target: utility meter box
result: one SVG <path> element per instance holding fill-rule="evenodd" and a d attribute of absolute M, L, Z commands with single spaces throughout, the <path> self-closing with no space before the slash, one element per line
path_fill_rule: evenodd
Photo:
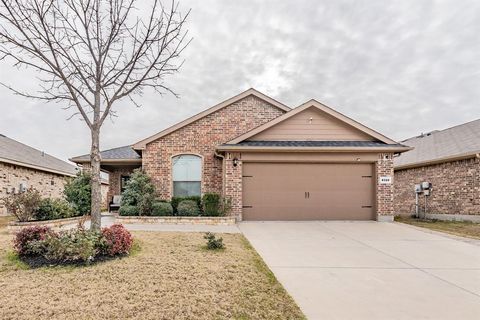
<path fill-rule="evenodd" d="M 428 182 L 422 182 L 422 188 L 425 190 L 427 190 L 431 188 L 431 184 Z"/>
<path fill-rule="evenodd" d="M 422 185 L 420 184 L 415 184 L 415 188 L 414 186 L 415 193 L 422 193 Z"/>
<path fill-rule="evenodd" d="M 21 184 L 20 182 L 19 188 L 19 192 L 22 193 L 27 191 L 27 187 L 26 183 L 22 182 Z"/>

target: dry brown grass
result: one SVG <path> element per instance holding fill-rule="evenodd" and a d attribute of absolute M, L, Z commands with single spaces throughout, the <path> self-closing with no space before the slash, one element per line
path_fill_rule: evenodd
<path fill-rule="evenodd" d="M 464 222 L 443 221 L 433 220 L 424 220 L 416 219 L 408 217 L 396 217 L 395 219 L 396 221 L 413 225 L 420 227 L 427 228 L 432 230 L 444 232 L 459 236 L 467 237 L 476 239 L 480 239 L 480 223 Z"/>
<path fill-rule="evenodd" d="M 193 319 L 304 319 L 301 311 L 242 235 L 237 234 L 223 235 L 227 250 L 212 252 L 203 248 L 205 242 L 200 233 L 177 233 L 135 232 L 134 236 L 140 241 L 141 250 L 132 256 L 123 259 L 110 261 L 87 267 L 60 267 L 25 270 L 17 263 L 12 262 L 9 253 L 12 236 L 3 229 L 0 233 L 0 286 L 1 290 L 0 319 Z"/>
<path fill-rule="evenodd" d="M 11 216 L 0 216 L 0 231 L 8 225 L 8 223 L 15 220 L 15 218 Z"/>

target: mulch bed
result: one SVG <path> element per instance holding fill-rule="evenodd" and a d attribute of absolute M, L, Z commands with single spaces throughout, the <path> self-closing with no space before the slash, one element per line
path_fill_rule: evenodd
<path fill-rule="evenodd" d="M 93 261 L 69 260 L 66 261 L 62 260 L 49 260 L 42 256 L 20 256 L 19 259 L 33 269 L 38 268 L 44 267 L 65 266 L 74 266 L 78 267 L 85 266 L 89 266 L 107 261 L 109 261 L 125 257 L 128 255 L 120 255 L 114 256 L 100 255 L 95 257 Z"/>

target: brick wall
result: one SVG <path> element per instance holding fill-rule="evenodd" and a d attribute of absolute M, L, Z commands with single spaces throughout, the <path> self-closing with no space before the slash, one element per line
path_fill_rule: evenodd
<path fill-rule="evenodd" d="M 119 167 L 121 168 L 116 168 L 112 171 L 109 172 L 109 186 L 107 198 L 107 205 L 112 200 L 114 195 L 120 195 L 121 193 L 121 176 L 130 176 L 135 168 L 131 167 Z"/>
<path fill-rule="evenodd" d="M 433 186 L 433 190 L 431 194 L 427 199 L 427 213 L 442 214 L 480 214 L 480 159 L 476 158 L 456 161 L 416 168 L 395 171 L 395 214 L 412 214 L 415 210 L 415 198 L 414 185 L 426 181 L 431 182 Z M 420 207 L 423 211 L 423 198 Z"/>
<path fill-rule="evenodd" d="M 56 174 L 4 163 L 0 163 L 0 198 L 6 197 L 7 193 L 12 191 L 12 188 L 15 188 L 15 192 L 18 192 L 21 183 L 25 183 L 28 189 L 32 187 L 38 190 L 42 197 L 61 198 L 63 195 L 64 186 L 68 177 L 63 176 Z M 6 210 L 3 205 L 0 204 L 0 215 L 7 214 Z"/>
<path fill-rule="evenodd" d="M 171 158 L 175 155 L 185 153 L 197 154 L 203 157 L 202 193 L 209 192 L 222 193 L 222 161 L 214 155 L 215 147 L 232 139 L 281 115 L 283 111 L 254 96 L 249 96 L 196 121 L 157 140 L 148 144 L 142 154 L 143 168 L 152 178 L 160 197 L 168 200 L 172 195 L 171 168 Z"/>
<path fill-rule="evenodd" d="M 382 216 L 392 216 L 394 213 L 394 187 L 396 182 L 394 178 L 393 163 L 393 153 L 386 153 L 384 154 L 379 154 L 379 158 L 376 164 L 377 205 L 377 216 L 379 216 L 381 221 Z M 380 184 L 378 178 L 382 176 L 389 176 L 393 178 L 392 184 Z"/>
<path fill-rule="evenodd" d="M 230 215 L 235 217 L 239 221 L 243 220 L 242 219 L 242 166 L 241 155 L 238 153 L 226 153 L 225 158 L 225 197 L 231 201 L 231 210 Z M 233 163 L 235 158 L 238 159 L 236 167 Z"/>

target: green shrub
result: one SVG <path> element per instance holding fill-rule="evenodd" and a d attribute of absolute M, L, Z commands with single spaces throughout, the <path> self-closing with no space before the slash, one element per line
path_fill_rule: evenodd
<path fill-rule="evenodd" d="M 126 206 L 133 206 L 137 208 L 137 215 L 149 215 L 152 213 L 153 205 L 155 198 L 155 188 L 149 176 L 140 169 L 135 169 L 133 173 L 127 183 L 124 191 L 122 195 L 121 207 Z"/>
<path fill-rule="evenodd" d="M 77 215 L 72 206 L 65 200 L 61 199 L 56 199 L 46 198 L 41 200 L 39 207 L 35 214 L 35 220 L 51 220 L 55 219 L 68 218 Z"/>
<path fill-rule="evenodd" d="M 193 200 L 183 200 L 178 204 L 177 211 L 177 215 L 180 216 L 197 216 L 200 214 L 200 210 L 197 202 Z"/>
<path fill-rule="evenodd" d="M 213 193 L 205 193 L 202 198 L 202 201 L 203 215 L 208 216 L 218 216 L 222 215 L 221 206 L 221 198 L 219 194 Z"/>
<path fill-rule="evenodd" d="M 122 205 L 119 209 L 119 215 L 122 216 L 138 216 L 139 214 L 137 207 L 132 205 Z"/>
<path fill-rule="evenodd" d="M 31 188 L 23 192 L 16 194 L 12 193 L 5 197 L 1 199 L 0 203 L 3 203 L 7 210 L 7 212 L 13 214 L 18 220 L 22 222 L 31 220 L 35 218 L 35 213 L 38 209 L 40 205 L 41 199 L 40 193 L 36 189 Z"/>
<path fill-rule="evenodd" d="M 208 232 L 204 235 L 204 239 L 208 240 L 207 241 L 207 249 L 212 250 L 224 249 L 225 247 L 225 245 L 223 243 L 223 238 L 216 238 L 215 234 L 211 233 L 212 232 Z"/>
<path fill-rule="evenodd" d="M 64 193 L 66 201 L 70 203 L 73 208 L 75 215 L 82 215 L 89 214 L 91 210 L 91 175 L 87 172 L 82 172 L 78 173 L 76 177 L 69 180 L 66 184 L 64 189 Z"/>
<path fill-rule="evenodd" d="M 171 204 L 167 202 L 163 202 L 157 201 L 153 203 L 152 212 L 151 214 L 154 216 L 172 216 L 173 214 L 173 208 Z"/>
<path fill-rule="evenodd" d="M 198 207 L 201 208 L 201 197 L 199 196 L 188 196 L 186 197 L 172 197 L 171 202 L 172 208 L 173 206 L 174 215 L 178 214 L 177 213 L 177 210 L 179 203 L 185 200 L 192 200 L 196 202 Z"/>
<path fill-rule="evenodd" d="M 98 232 L 82 229 L 74 229 L 55 234 L 56 233 L 47 234 L 43 244 L 46 249 L 44 256 L 47 260 L 64 262 L 75 261 L 89 262 L 94 260 L 100 249 L 102 241 L 102 234 Z"/>

